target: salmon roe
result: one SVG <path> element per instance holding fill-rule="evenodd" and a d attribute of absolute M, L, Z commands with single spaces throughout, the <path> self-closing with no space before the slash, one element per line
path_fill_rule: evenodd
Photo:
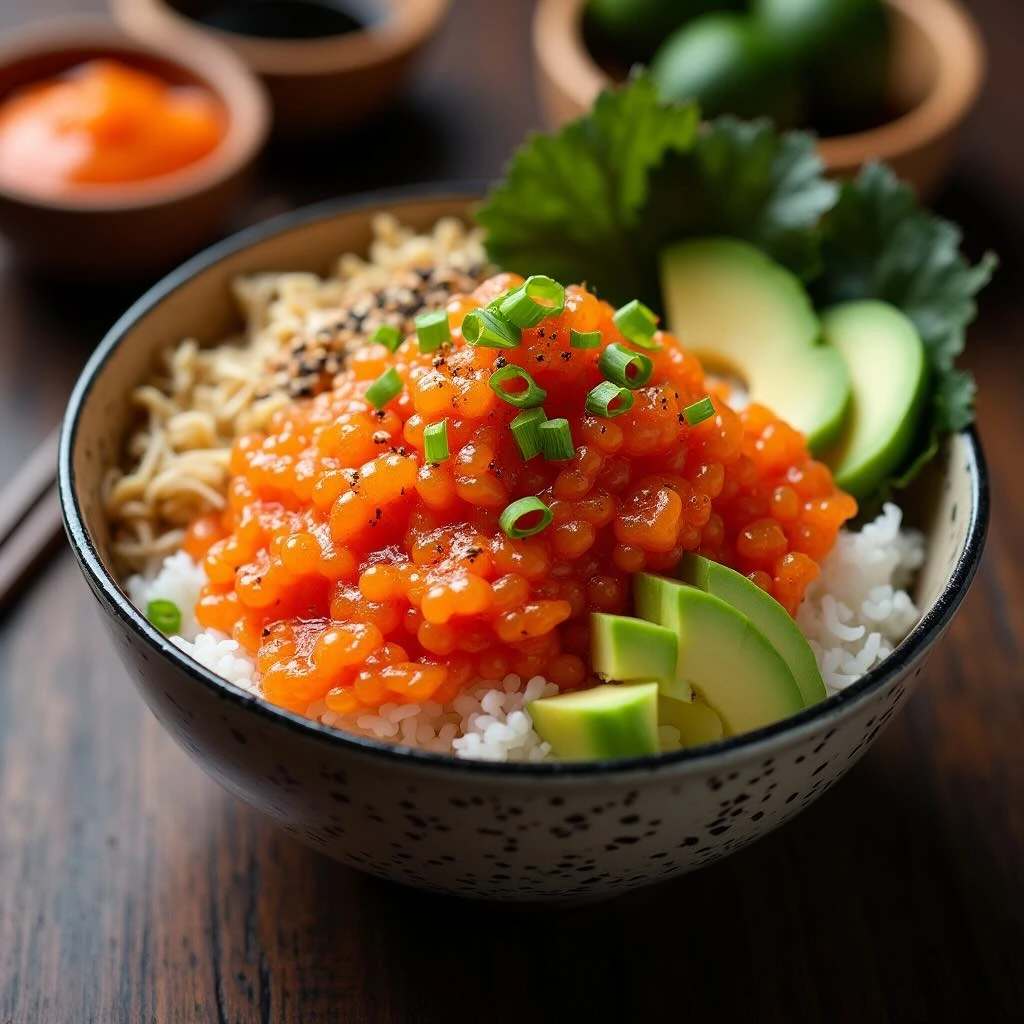
<path fill-rule="evenodd" d="M 857 511 L 853 499 L 837 489 L 827 468 L 810 456 L 802 436 L 761 405 L 733 412 L 707 384 L 700 362 L 666 332 L 656 334 L 651 383 L 636 391 L 632 409 L 609 420 L 583 413 L 586 396 L 602 379 L 597 363 L 604 345 L 623 342 L 609 306 L 579 287 L 568 287 L 564 312 L 522 332 L 521 347 L 504 350 L 467 346 L 460 335 L 463 317 L 522 279 L 504 273 L 448 304 L 451 344 L 424 354 L 412 335 L 391 354 L 382 346 L 368 346 L 326 393 L 280 411 L 265 434 L 240 438 L 231 452 L 228 510 L 194 523 L 185 541 L 189 554 L 202 559 L 208 579 L 195 612 L 202 626 L 230 633 L 255 656 L 267 699 L 300 713 L 316 704 L 347 713 L 389 702 L 449 701 L 474 680 L 543 674 L 565 690 L 588 684 L 590 612 L 629 613 L 632 575 L 639 571 L 670 572 L 686 551 L 696 551 L 738 569 L 794 613 L 843 523 Z M 493 370 L 508 363 L 523 367 L 546 392 L 545 413 L 569 421 L 576 454 L 566 461 L 523 460 L 508 424 L 521 411 L 499 399 L 488 383 Z M 512 500 L 537 495 L 553 513 L 551 524 L 530 538 L 510 539 L 499 526 L 499 515 Z M 375 376 L 394 367 L 404 384 L 400 393 L 379 410 L 364 397 Z M 424 429 L 446 417 L 450 457 L 437 465 L 424 458 Z M 711 392 L 715 415 L 690 427 L 682 411 Z M 601 333 L 599 349 L 571 348 L 570 330 Z"/>

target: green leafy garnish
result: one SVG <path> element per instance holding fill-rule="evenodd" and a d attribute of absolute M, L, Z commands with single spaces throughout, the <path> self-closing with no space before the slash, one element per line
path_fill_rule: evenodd
<path fill-rule="evenodd" d="M 914 323 L 925 346 L 931 378 L 931 402 L 910 459 L 890 483 L 889 490 L 905 486 L 936 453 L 943 434 L 964 429 L 973 421 L 974 382 L 968 373 L 953 368 L 955 359 L 963 351 L 966 327 L 976 316 L 975 294 L 989 281 L 997 262 L 991 253 L 972 267 L 960 251 L 961 233 L 956 226 L 918 206 L 912 189 L 881 164 L 866 165 L 857 178 L 843 185 L 837 204 L 821 222 L 822 274 L 811 284 L 811 294 L 819 308 L 843 301 L 869 298 L 887 301 L 903 311 Z"/>
<path fill-rule="evenodd" d="M 727 236 L 750 242 L 805 280 L 818 270 L 817 228 L 822 214 L 835 203 L 837 188 L 826 179 L 811 135 L 801 132 L 777 133 L 768 121 L 743 121 L 724 115 L 702 128 L 692 150 L 684 155 L 670 155 L 651 177 L 650 202 L 660 245 L 692 237 Z"/>
<path fill-rule="evenodd" d="M 583 281 L 616 304 L 653 293 L 657 299 L 657 278 L 648 276 L 652 268 L 645 225 L 649 217 L 650 173 L 668 154 L 692 148 L 700 117 L 695 105 L 661 105 L 654 84 L 644 75 L 622 90 L 601 93 L 591 113 L 552 135 L 534 134 L 513 155 L 504 180 L 493 188 L 475 218 L 486 231 L 488 256 L 499 266 L 525 275 L 542 273 L 562 281 Z"/>
<path fill-rule="evenodd" d="M 504 181 L 493 188 L 476 216 L 486 230 L 488 255 L 497 265 L 522 274 L 545 273 L 561 280 L 583 281 L 615 306 L 637 298 L 657 309 L 661 307 L 656 254 L 667 243 L 687 237 L 726 235 L 750 241 L 804 278 L 817 270 L 817 222 L 835 200 L 836 187 L 824 178 L 812 137 L 802 133 L 776 134 L 768 121 L 746 122 L 725 116 L 698 129 L 698 111 L 694 105 L 662 103 L 647 75 L 637 75 L 625 88 L 600 95 L 592 112 L 551 135 L 532 135 L 513 156 Z"/>

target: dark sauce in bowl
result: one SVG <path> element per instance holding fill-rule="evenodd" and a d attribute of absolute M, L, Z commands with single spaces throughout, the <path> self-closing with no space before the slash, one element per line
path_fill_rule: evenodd
<path fill-rule="evenodd" d="M 178 0 L 174 5 L 183 15 L 208 27 L 234 34 L 267 39 L 312 39 L 343 35 L 364 30 L 380 20 L 382 12 L 379 5 L 368 0 L 205 0 Z"/>

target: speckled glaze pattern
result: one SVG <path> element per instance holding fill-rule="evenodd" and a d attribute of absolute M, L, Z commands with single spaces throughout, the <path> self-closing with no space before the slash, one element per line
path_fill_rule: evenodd
<path fill-rule="evenodd" d="M 149 707 L 178 743 L 221 784 L 295 836 L 347 865 L 402 883 L 475 898 L 530 901 L 598 898 L 685 873 L 742 848 L 789 819 L 825 792 L 859 759 L 908 697 L 971 582 L 983 545 L 988 509 L 984 465 L 973 433 L 951 437 L 932 472 L 915 489 L 907 511 L 928 534 L 928 559 L 914 591 L 925 617 L 895 654 L 844 693 L 773 727 L 696 750 L 614 763 L 491 765 L 414 752 L 340 734 L 271 707 L 215 677 L 178 652 L 133 609 L 111 575 L 100 496 L 102 470 L 117 454 L 128 421 L 127 395 L 162 346 L 189 333 L 215 339 L 231 319 L 226 280 L 237 271 L 279 267 L 321 269 L 341 250 L 365 248 L 370 215 L 385 204 L 404 219 L 425 227 L 443 213 L 465 212 L 466 197 L 379 201 L 305 213 L 248 234 L 197 259 L 146 297 L 114 329 L 88 365 L 69 406 L 60 459 L 61 493 L 69 536 L 123 661 Z M 205 309 L 207 331 L 196 331 L 195 309 Z"/>

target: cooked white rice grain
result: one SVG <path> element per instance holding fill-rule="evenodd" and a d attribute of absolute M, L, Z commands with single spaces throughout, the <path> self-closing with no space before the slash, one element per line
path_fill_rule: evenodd
<path fill-rule="evenodd" d="M 902 512 L 895 504 L 887 503 L 877 518 L 856 532 L 842 531 L 833 550 L 822 563 L 820 576 L 810 585 L 796 620 L 813 648 L 827 688 L 833 693 L 851 684 L 884 659 L 915 625 L 921 614 L 905 588 L 923 562 L 925 552 L 923 535 L 915 531 L 901 531 Z"/>

